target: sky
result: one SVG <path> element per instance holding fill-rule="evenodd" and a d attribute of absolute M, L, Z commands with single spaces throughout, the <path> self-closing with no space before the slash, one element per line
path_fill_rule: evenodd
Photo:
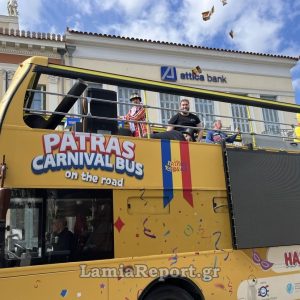
<path fill-rule="evenodd" d="M 223 5 L 222 0 L 50 0 L 18 0 L 20 30 L 60 34 L 64 34 L 67 27 L 74 30 L 106 34 L 111 34 L 129 37 L 147 39 L 216 48 L 291 56 L 300 57 L 300 0 L 227 0 L 227 4 Z M 300 61 L 291 71 L 293 87 L 296 93 L 296 102 L 300 105 Z M 202 19 L 202 12 L 211 10 L 214 5 L 214 12 L 206 23 Z M 7 0 L 0 0 L 0 14 L 7 15 Z M 233 40 L 228 34 L 232 30 L 234 34 Z"/>

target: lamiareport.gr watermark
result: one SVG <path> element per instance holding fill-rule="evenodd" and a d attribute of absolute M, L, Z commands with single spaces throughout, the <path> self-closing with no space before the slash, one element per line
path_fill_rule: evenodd
<path fill-rule="evenodd" d="M 187 267 L 173 267 L 169 268 L 165 267 L 149 267 L 145 264 L 141 264 L 125 265 L 121 264 L 117 267 L 90 267 L 85 264 L 80 264 L 80 277 L 83 278 L 150 278 L 162 278 L 170 276 L 173 277 L 178 277 L 199 278 L 204 281 L 208 282 L 215 278 L 219 277 L 220 268 L 216 267 L 205 267 L 198 271 L 192 264 Z"/>

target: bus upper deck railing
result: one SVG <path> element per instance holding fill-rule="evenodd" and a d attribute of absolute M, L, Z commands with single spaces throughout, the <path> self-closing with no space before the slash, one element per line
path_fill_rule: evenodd
<path fill-rule="evenodd" d="M 28 108 L 24 108 L 24 113 L 37 114 L 47 116 L 54 115 L 60 115 L 64 117 L 74 117 L 81 118 L 84 120 L 89 118 L 94 119 L 110 121 L 134 123 L 142 123 L 147 125 L 154 131 L 162 131 L 169 125 L 164 123 L 147 121 L 126 120 L 120 120 L 120 117 L 114 118 L 101 116 L 97 116 L 92 114 L 89 106 L 92 101 L 112 104 L 116 105 L 135 106 L 141 106 L 149 113 L 150 110 L 155 110 L 172 112 L 177 113 L 181 111 L 179 109 L 163 108 L 146 104 L 134 104 L 122 101 L 117 101 L 105 99 L 82 96 L 68 95 L 68 97 L 73 97 L 77 99 L 77 101 L 87 101 L 87 112 L 85 113 L 63 112 Z M 244 122 L 244 124 L 248 125 L 252 122 L 262 123 L 266 126 L 276 126 L 276 131 L 273 130 L 269 132 L 266 127 L 263 132 L 258 133 L 253 130 L 246 131 L 240 130 L 241 135 L 247 134 L 253 136 L 269 137 L 285 139 L 292 142 L 296 137 L 294 133 L 295 124 L 268 121 L 255 119 L 250 116 L 246 118 L 244 117 L 235 117 L 217 114 L 202 113 L 190 111 L 192 113 L 201 117 L 202 121 L 202 125 L 201 129 L 205 131 L 213 129 L 211 126 L 206 126 L 207 122 L 206 118 L 230 119 L 236 122 Z M 45 91 L 34 89 L 28 89 L 27 91 L 31 93 L 37 93 L 65 98 L 66 94 Z M 183 129 L 190 128 L 199 130 L 199 128 L 190 126 L 176 125 L 176 127 L 185 128 Z M 234 132 L 228 127 L 225 127 L 221 130 L 228 133 Z M 284 126 L 286 128 L 280 128 L 280 126 Z"/>

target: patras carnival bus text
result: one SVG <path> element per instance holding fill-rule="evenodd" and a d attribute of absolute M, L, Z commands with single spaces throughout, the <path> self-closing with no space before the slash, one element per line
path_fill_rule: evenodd
<path fill-rule="evenodd" d="M 125 174 L 138 179 L 142 179 L 144 175 L 144 168 L 143 164 L 135 161 L 135 143 L 131 141 L 121 141 L 116 137 L 112 136 L 108 137 L 101 134 L 74 132 L 76 133 L 65 132 L 61 134 L 54 133 L 43 135 L 42 142 L 44 153 L 33 158 L 31 165 L 33 174 L 42 174 L 51 171 L 55 171 L 75 169 L 101 170 Z"/>

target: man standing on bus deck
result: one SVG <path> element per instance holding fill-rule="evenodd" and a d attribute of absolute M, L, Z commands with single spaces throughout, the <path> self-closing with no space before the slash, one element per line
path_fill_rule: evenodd
<path fill-rule="evenodd" d="M 198 116 L 189 112 L 190 108 L 189 100 L 187 99 L 182 99 L 180 102 L 180 112 L 179 112 L 170 119 L 168 123 L 167 131 L 176 130 L 182 132 L 184 135 L 184 132 L 191 132 L 190 128 L 186 128 L 174 126 L 175 125 L 189 126 L 193 127 L 197 127 L 200 129 L 196 129 L 194 130 L 195 134 L 198 130 L 198 136 L 197 141 L 201 141 L 203 135 L 203 131 L 201 128 L 201 124 L 200 120 Z M 190 140 L 189 137 L 188 140 Z"/>

